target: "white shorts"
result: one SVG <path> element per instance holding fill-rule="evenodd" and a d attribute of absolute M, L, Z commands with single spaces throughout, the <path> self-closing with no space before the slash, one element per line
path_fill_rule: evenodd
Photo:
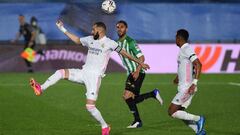
<path fill-rule="evenodd" d="M 195 89 L 195 93 L 191 95 L 187 93 L 188 88 L 187 88 L 184 90 L 178 90 L 178 92 L 174 98 L 173 97 L 172 103 L 176 105 L 180 105 L 185 108 L 189 108 L 188 107 L 191 103 L 193 97 L 197 91 L 197 86 Z"/>
<path fill-rule="evenodd" d="M 101 83 L 101 79 L 102 79 L 100 75 L 97 74 L 92 72 L 79 69 L 68 69 L 69 73 L 69 79 L 70 81 L 78 83 L 83 84 L 86 86 L 86 95 L 87 99 L 93 100 L 96 101 L 98 96 L 99 88 Z"/>

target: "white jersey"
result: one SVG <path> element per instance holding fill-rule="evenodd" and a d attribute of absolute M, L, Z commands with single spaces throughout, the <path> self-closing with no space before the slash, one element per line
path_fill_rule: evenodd
<path fill-rule="evenodd" d="M 88 47 L 88 51 L 86 61 L 83 67 L 83 70 L 85 70 L 93 72 L 100 75 L 104 75 L 110 56 L 110 53 L 113 51 L 121 52 L 121 49 L 116 42 L 110 39 L 105 36 L 102 38 L 98 40 L 94 40 L 93 37 L 94 36 L 88 36 L 86 37 L 80 38 L 80 43 L 81 41 L 82 45 Z"/>
<path fill-rule="evenodd" d="M 185 43 L 180 49 L 178 56 L 178 77 L 179 81 L 178 86 L 178 90 L 182 91 L 187 90 L 190 85 L 192 84 L 193 78 L 193 66 L 192 62 L 197 59 L 197 56 L 194 51 L 190 46 L 188 43 Z"/>

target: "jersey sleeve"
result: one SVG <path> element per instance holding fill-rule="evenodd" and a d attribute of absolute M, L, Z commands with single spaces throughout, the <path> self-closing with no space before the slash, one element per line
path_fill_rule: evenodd
<path fill-rule="evenodd" d="M 79 39 L 81 43 L 83 46 L 87 46 L 88 48 L 90 41 L 91 43 L 91 36 L 86 36 L 88 37 L 83 37 Z"/>
<path fill-rule="evenodd" d="M 184 49 L 184 53 L 188 59 L 192 62 L 198 58 L 194 51 L 191 47 L 187 47 Z"/>
<path fill-rule="evenodd" d="M 114 41 L 112 41 L 110 45 L 110 49 L 113 51 L 115 51 L 119 53 L 122 49 L 122 47 L 121 47 Z"/>
<path fill-rule="evenodd" d="M 135 56 L 137 56 L 138 59 L 139 57 L 143 56 L 143 53 L 142 52 L 135 41 L 133 40 L 134 41 L 130 41 L 130 43 L 129 43 L 131 51 L 133 52 Z"/>

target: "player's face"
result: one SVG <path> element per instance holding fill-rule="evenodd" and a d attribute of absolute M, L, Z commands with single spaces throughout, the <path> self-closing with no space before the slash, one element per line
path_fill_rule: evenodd
<path fill-rule="evenodd" d="M 126 33 L 127 31 L 127 27 L 122 23 L 118 23 L 116 26 L 118 34 L 119 37 L 123 37 Z"/>
<path fill-rule="evenodd" d="M 97 40 L 99 37 L 99 28 L 95 25 L 93 25 L 91 34 L 93 35 L 94 40 Z"/>
<path fill-rule="evenodd" d="M 24 16 L 19 16 L 19 18 L 18 19 L 20 24 L 23 25 L 25 23 L 25 19 Z"/>
<path fill-rule="evenodd" d="M 180 37 L 176 35 L 176 45 L 179 46 L 180 46 Z"/>

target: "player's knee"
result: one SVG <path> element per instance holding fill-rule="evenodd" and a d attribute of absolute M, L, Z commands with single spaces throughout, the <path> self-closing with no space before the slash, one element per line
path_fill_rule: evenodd
<path fill-rule="evenodd" d="M 132 97 L 130 94 L 124 94 L 123 97 L 124 100 L 126 100 Z"/>
<path fill-rule="evenodd" d="M 62 79 L 68 79 L 69 73 L 68 69 L 60 69 L 55 72 L 56 73 L 60 75 Z"/>
<path fill-rule="evenodd" d="M 124 95 L 122 96 L 123 100 L 127 100 L 128 99 L 126 95 Z"/>
<path fill-rule="evenodd" d="M 174 117 L 172 115 L 177 111 L 175 110 L 170 106 L 168 110 L 168 114 L 170 117 Z"/>
<path fill-rule="evenodd" d="M 63 80 L 65 76 L 65 70 L 64 69 L 60 69 L 56 71 L 55 74 L 59 74 L 59 77 L 60 75 Z"/>
<path fill-rule="evenodd" d="M 172 112 L 169 108 L 168 110 L 168 114 L 171 118 L 172 116 Z"/>
<path fill-rule="evenodd" d="M 96 107 L 94 104 L 86 104 L 86 108 L 89 112 L 93 112 L 91 111 L 97 108 Z"/>

